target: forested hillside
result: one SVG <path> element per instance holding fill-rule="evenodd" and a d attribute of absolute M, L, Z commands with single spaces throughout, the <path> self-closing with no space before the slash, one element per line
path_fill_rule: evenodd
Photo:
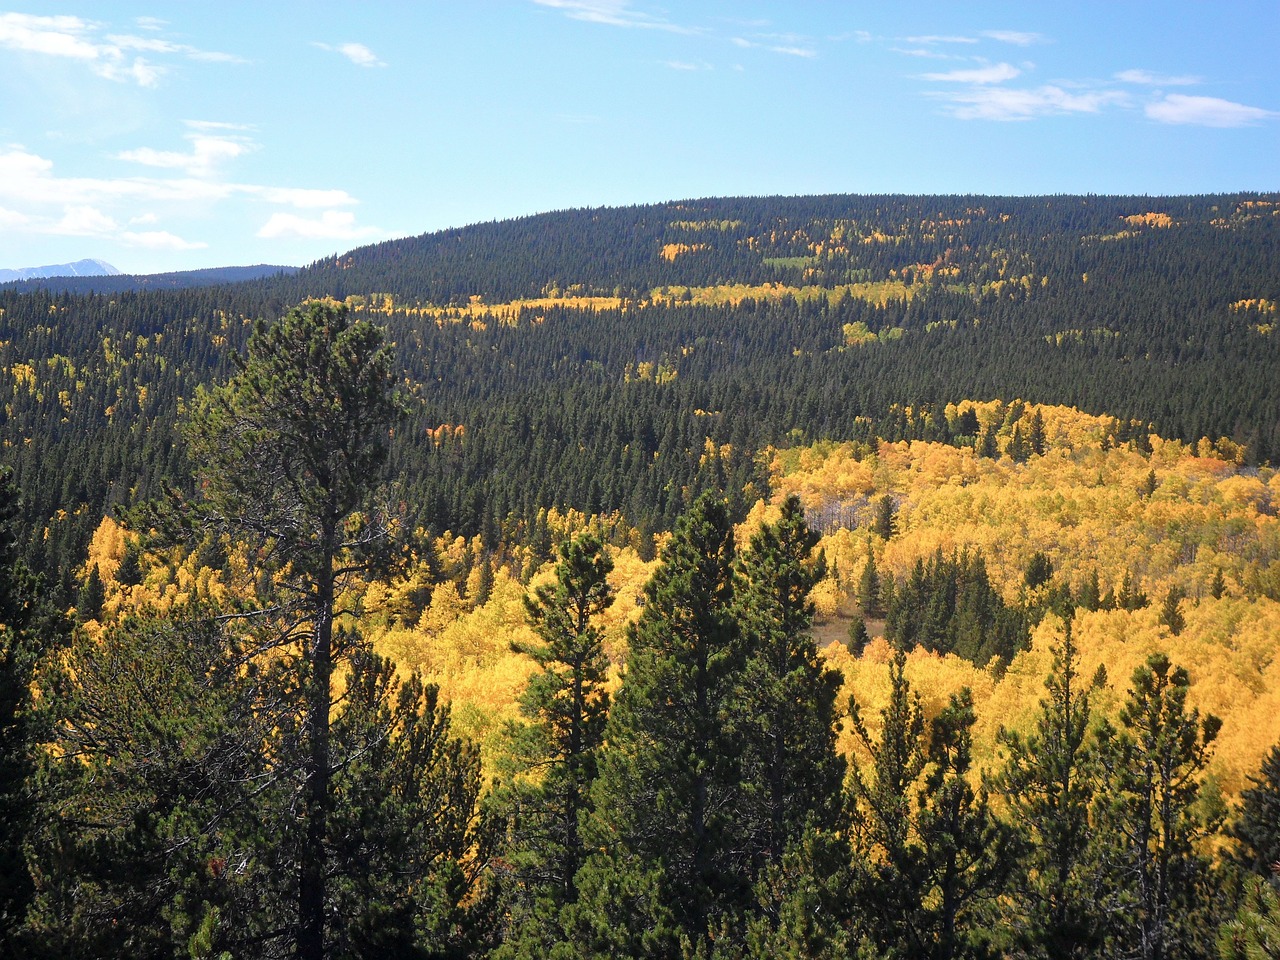
<path fill-rule="evenodd" d="M 0 474 L 0 956 L 524 957 L 1235 958 L 1269 955 L 1280 913 L 1271 867 L 1280 857 L 1280 518 L 1276 197 L 1196 198 L 820 198 L 729 200 L 547 215 L 366 248 L 287 276 L 195 289 L 99 295 L 0 292 L 4 467 Z"/>
<path fill-rule="evenodd" d="M 1121 418 L 1121 440 L 1148 430 L 1188 441 L 1226 437 L 1243 448 L 1247 463 L 1267 462 L 1280 450 L 1280 352 L 1273 332 L 1280 295 L 1280 208 L 1274 195 L 1199 197 L 841 197 L 704 200 L 625 209 L 572 211 L 480 225 L 362 248 L 299 272 L 230 286 L 96 295 L 0 292 L 0 395 L 4 396 L 4 458 L 27 496 L 27 539 L 69 591 L 89 535 L 101 515 L 187 481 L 172 424 L 183 399 L 225 373 L 256 319 L 273 319 L 304 297 L 329 295 L 387 326 L 415 401 L 390 453 L 419 523 L 482 536 L 487 544 L 531 530 L 539 510 L 555 506 L 621 514 L 646 534 L 669 528 L 697 488 L 761 483 L 755 452 L 770 443 L 874 437 L 955 440 L 938 411 L 949 401 L 994 397 L 1063 404 Z M 707 442 L 730 448 L 709 473 L 700 456 Z"/>

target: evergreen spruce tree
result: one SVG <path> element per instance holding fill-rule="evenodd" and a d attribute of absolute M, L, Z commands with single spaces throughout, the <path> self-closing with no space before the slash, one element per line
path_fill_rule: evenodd
<path fill-rule="evenodd" d="M 1250 786 L 1241 792 L 1239 811 L 1226 832 L 1237 842 L 1233 857 L 1240 865 L 1251 872 L 1265 876 L 1280 874 L 1280 745 L 1271 749 L 1257 774 L 1249 776 Z"/>
<path fill-rule="evenodd" d="M 1031 451 L 1035 456 L 1043 455 L 1046 448 L 1046 442 L 1043 417 L 1041 412 L 1037 407 L 1032 416 L 1029 429 L 1028 440 Z"/>
<path fill-rule="evenodd" d="M 1185 669 L 1173 666 L 1164 654 L 1154 654 L 1134 673 L 1128 697 L 1119 714 L 1119 730 L 1105 724 L 1100 733 L 1100 754 L 1104 771 L 1094 818 L 1109 881 L 1126 896 L 1125 908 L 1111 913 L 1109 935 L 1114 949 L 1148 960 L 1207 953 L 1214 920 L 1209 862 L 1198 847 L 1199 841 L 1219 826 L 1214 819 L 1205 819 L 1198 807 L 1202 775 L 1221 721 L 1185 707 L 1190 680 Z"/>
<path fill-rule="evenodd" d="M 529 723 L 514 729 L 512 748 L 516 780 L 500 799 L 510 825 L 508 845 L 517 890 L 512 893 L 515 930 L 508 937 L 507 951 L 537 956 L 559 937 L 559 908 L 577 899 L 575 877 L 588 852 L 580 827 L 591 809 L 591 787 L 596 777 L 609 705 L 606 687 L 608 668 L 598 617 L 613 603 L 613 592 L 606 579 L 613 566 L 599 539 L 589 532 L 561 544 L 554 583 L 539 586 L 526 601 L 527 614 L 540 642 L 515 647 L 530 656 L 539 667 L 520 696 L 520 712 Z"/>
<path fill-rule="evenodd" d="M 745 649 L 736 618 L 733 526 L 725 503 L 704 493 L 678 523 L 662 555 L 662 563 L 646 587 L 643 612 L 631 631 L 627 670 L 610 716 L 600 772 L 595 788 L 594 845 L 604 852 L 588 860 L 579 878 L 580 899 L 572 913 L 573 934 L 592 950 L 624 952 L 635 949 L 661 953 L 706 942 L 712 919 L 733 922 L 749 900 L 753 852 L 744 817 L 741 757 L 745 724 L 742 683 Z"/>
<path fill-rule="evenodd" d="M 882 602 L 882 585 L 880 576 L 876 567 L 873 548 L 869 542 L 866 562 L 859 580 L 858 595 L 859 605 L 865 617 L 874 618 L 883 613 Z"/>
<path fill-rule="evenodd" d="M 1217 940 L 1217 957 L 1221 960 L 1275 960 L 1280 957 L 1280 895 L 1275 884 L 1259 877 L 1250 877 L 1246 883 L 1244 898 L 1233 917 L 1220 927 Z"/>
<path fill-rule="evenodd" d="M 29 933 L 49 956 L 182 956 L 193 938 L 221 950 L 275 957 L 285 952 L 272 932 L 287 879 L 274 875 L 270 851 L 258 841 L 280 796 L 261 749 L 279 715 L 258 709 L 257 698 L 272 681 L 241 672 L 242 650 L 237 639 L 209 618 L 187 610 L 169 618 L 146 613 L 108 628 L 101 638 L 79 635 L 68 652 L 65 667 L 46 678 L 42 692 L 57 715 L 44 816 L 31 845 L 36 868 L 44 880 L 29 922 Z"/>
<path fill-rule="evenodd" d="M 42 607 L 42 581 L 18 558 L 14 523 L 21 502 L 8 468 L 0 471 L 0 957 L 16 953 L 19 930 L 34 889 L 22 849 L 29 840 L 36 809 L 36 763 L 43 722 L 31 692 L 38 662 L 58 637 L 58 622 Z"/>
<path fill-rule="evenodd" d="M 870 637 L 863 617 L 855 615 L 850 624 L 846 644 L 850 653 L 855 656 L 860 656 L 870 642 Z"/>
<path fill-rule="evenodd" d="M 1211 594 L 1214 599 L 1221 599 L 1225 593 L 1226 589 L 1225 575 L 1221 567 L 1215 568 L 1214 577 L 1211 586 Z"/>
<path fill-rule="evenodd" d="M 807 527 L 799 499 L 793 495 L 783 502 L 779 521 L 759 528 L 741 559 L 736 611 L 748 653 L 744 673 L 743 766 L 745 824 L 761 863 L 779 864 L 787 848 L 798 841 L 807 827 L 831 833 L 841 826 L 844 761 L 836 751 L 836 699 L 843 678 L 823 663 L 810 633 L 815 608 L 808 595 L 826 571 L 822 558 L 810 558 L 819 537 Z"/>
<path fill-rule="evenodd" d="M 95 564 L 85 579 L 77 596 L 76 609 L 76 616 L 81 623 L 96 619 L 101 615 L 101 611 L 105 598 L 105 588 L 97 565 Z"/>
<path fill-rule="evenodd" d="M 210 527 L 221 528 L 249 544 L 255 563 L 285 574 L 287 614 L 273 619 L 278 628 L 275 643 L 294 657 L 297 683 L 299 792 L 296 802 L 302 827 L 295 849 L 299 894 L 294 932 L 299 960 L 320 960 L 326 952 L 328 851 L 334 760 L 330 735 L 334 671 L 344 652 L 334 641 L 336 600 L 346 579 L 377 565 L 389 543 L 389 515 L 372 496 L 374 483 L 386 459 L 390 426 L 400 410 L 390 352 L 381 331 L 366 321 L 352 321 L 345 306 L 331 300 L 313 300 L 295 308 L 270 327 L 259 324 L 230 382 L 200 396 L 185 429 Z"/>
<path fill-rule="evenodd" d="M 1099 784 L 1100 770 L 1089 735 L 1090 713 L 1089 690 L 1080 682 L 1070 620 L 1065 622 L 1062 643 L 1053 647 L 1053 667 L 1045 682 L 1048 698 L 1041 700 L 1033 730 L 1024 736 L 1002 729 L 998 738 L 1004 749 L 1004 765 L 992 786 L 1006 801 L 1012 824 L 1020 835 L 1023 851 L 1013 878 L 1007 928 L 1012 935 L 1010 950 L 1020 956 L 1049 958 L 1092 957 L 1101 948 L 1105 914 L 1093 861 L 1089 858 L 1090 812 Z"/>
<path fill-rule="evenodd" d="M 949 697 L 949 702 L 931 724 L 927 771 L 919 799 L 917 826 L 922 851 L 922 881 L 910 926 L 924 956 L 939 960 L 994 955 L 991 930 L 995 904 L 1014 865 L 1015 845 L 1012 831 L 992 814 L 985 787 L 975 790 L 972 784 L 972 728 L 976 720 L 971 693 L 967 687 Z"/>
<path fill-rule="evenodd" d="M 893 496 L 887 493 L 876 499 L 875 513 L 871 529 L 883 540 L 887 541 L 891 539 L 896 530 L 896 508 Z"/>
<path fill-rule="evenodd" d="M 858 873 L 854 893 L 863 910 L 864 929 L 860 932 L 887 953 L 898 949 L 901 956 L 923 956 L 926 946 L 916 912 L 921 899 L 925 873 L 924 853 L 915 830 L 913 797 L 927 761 L 924 740 L 924 719 L 918 695 L 913 694 L 905 677 L 905 654 L 899 650 L 890 665 L 891 699 L 881 713 L 881 731 L 878 738 L 871 737 L 855 698 L 850 700 L 849 709 L 854 735 L 871 758 L 870 771 L 854 766 L 851 770 L 850 785 L 853 819 L 853 842 Z"/>
<path fill-rule="evenodd" d="M 1185 597 L 1185 592 L 1181 586 L 1175 584 L 1169 588 L 1161 607 L 1160 623 L 1169 629 L 1170 633 L 1174 636 L 1179 636 L 1185 627 L 1186 621 L 1180 609 L 1180 603 Z"/>

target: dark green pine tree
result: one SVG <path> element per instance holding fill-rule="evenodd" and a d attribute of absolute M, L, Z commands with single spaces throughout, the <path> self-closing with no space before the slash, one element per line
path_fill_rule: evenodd
<path fill-rule="evenodd" d="M 915 916 L 909 926 L 921 956 L 939 960 L 996 955 L 991 933 L 994 909 L 1014 865 L 1016 844 L 1012 831 L 992 814 L 985 787 L 975 791 L 972 783 L 972 728 L 977 718 L 969 688 L 951 696 L 948 704 L 931 723 L 927 773 L 920 793 L 917 826 L 922 852 L 922 885 L 912 906 Z"/>
<path fill-rule="evenodd" d="M 856 879 L 854 893 L 865 921 L 860 934 L 888 955 L 923 956 L 925 948 L 916 914 L 924 881 L 924 851 L 916 834 L 913 798 L 927 761 L 924 739 L 924 719 L 918 695 L 913 694 L 905 677 L 905 653 L 898 651 L 890 665 L 891 692 L 889 702 L 881 712 L 881 731 L 878 739 L 871 737 L 855 698 L 850 700 L 849 711 L 855 737 L 871 758 L 870 771 L 854 765 L 850 775 Z"/>
<path fill-rule="evenodd" d="M 29 924 L 30 933 L 49 956 L 170 956 L 186 954 L 191 941 L 202 941 L 220 950 L 268 956 L 281 952 L 272 930 L 285 879 L 274 875 L 262 835 L 271 819 L 260 814 L 279 799 L 261 749 L 277 716 L 255 710 L 262 679 L 240 671 L 242 651 L 236 639 L 210 619 L 186 613 L 170 618 L 148 615 L 128 619 L 97 638 L 79 636 L 68 652 L 64 668 L 47 676 L 42 691 L 56 713 L 44 816 L 31 844 L 36 868 L 44 879 Z"/>
<path fill-rule="evenodd" d="M 1046 448 L 1046 442 L 1042 412 L 1037 408 L 1034 412 L 1030 422 L 1028 440 L 1031 451 L 1035 456 L 1043 455 Z"/>
<path fill-rule="evenodd" d="M 1170 633 L 1174 636 L 1180 635 L 1186 624 L 1185 618 L 1180 609 L 1181 601 L 1186 597 L 1185 590 L 1180 586 L 1175 584 L 1169 588 L 1161 605 L 1160 623 L 1169 629 Z"/>
<path fill-rule="evenodd" d="M 343 641 L 352 649 L 345 677 L 345 696 L 332 724 L 334 754 L 341 760 L 334 778 L 329 850 L 330 956 L 350 958 L 473 956 L 494 941 L 494 892 L 482 867 L 493 854 L 493 837 L 478 810 L 482 785 L 479 748 L 452 735 L 450 711 L 433 685 L 424 685 L 416 673 L 400 681 L 394 664 L 376 655 L 359 637 L 347 636 Z"/>
<path fill-rule="evenodd" d="M 1254 876 L 1246 880 L 1243 898 L 1234 916 L 1223 924 L 1218 933 L 1217 942 L 1217 957 L 1221 960 L 1273 960 L 1280 955 L 1280 893 L 1273 882 Z"/>
<path fill-rule="evenodd" d="M 1185 707 L 1190 680 L 1186 670 L 1172 665 L 1164 654 L 1154 654 L 1134 673 L 1130 691 L 1119 715 L 1119 730 L 1104 723 L 1098 738 L 1104 773 L 1093 815 L 1100 851 L 1112 885 L 1125 896 L 1124 908 L 1110 913 L 1109 936 L 1117 951 L 1147 960 L 1206 955 L 1211 949 L 1211 932 L 1215 925 L 1209 861 L 1198 848 L 1199 841 L 1218 827 L 1217 818 L 1199 810 L 1202 774 L 1221 723 L 1217 718 Z"/>
<path fill-rule="evenodd" d="M 858 593 L 858 601 L 863 613 L 864 617 L 875 618 L 883 613 L 882 600 L 882 583 L 875 563 L 874 550 L 868 542 L 867 560 L 859 580 Z"/>
<path fill-rule="evenodd" d="M 860 656 L 870 642 L 870 637 L 863 616 L 855 615 L 850 623 L 846 643 L 847 648 L 852 655 Z"/>
<path fill-rule="evenodd" d="M 596 535 L 587 532 L 560 545 L 555 582 L 539 586 L 526 601 L 527 616 L 540 642 L 516 646 L 539 666 L 520 696 L 520 710 L 527 723 L 512 730 L 512 759 L 516 781 L 500 793 L 497 803 L 509 825 L 508 859 L 512 862 L 512 928 L 505 949 L 516 955 L 539 955 L 560 937 L 558 908 L 577 899 L 575 877 L 587 853 L 580 827 L 591 810 L 591 786 L 596 778 L 609 704 L 606 686 L 609 666 L 598 618 L 614 601 L 607 578 L 614 565 Z"/>
<path fill-rule="evenodd" d="M 200 395 L 184 428 L 209 527 L 249 544 L 255 564 L 281 573 L 279 615 L 263 629 L 276 631 L 274 642 L 295 668 L 295 710 L 299 721 L 295 743 L 297 832 L 290 833 L 299 896 L 293 928 L 298 960 L 321 960 L 326 951 L 326 932 L 332 913 L 327 901 L 329 827 L 335 759 L 331 750 L 330 724 L 335 700 L 334 675 L 345 651 L 335 641 L 335 612 L 341 591 L 351 578 L 388 565 L 392 524 L 387 501 L 375 496 L 377 479 L 387 459 L 391 428 L 401 409 L 391 351 L 382 331 L 367 321 L 353 319 L 345 306 L 332 300 L 308 300 L 270 326 L 259 324 L 228 383 Z"/>
<path fill-rule="evenodd" d="M 1032 731 L 1024 735 L 1002 729 L 997 737 L 1004 750 L 1004 764 L 992 787 L 1005 800 L 1012 825 L 1020 835 L 1023 850 L 1012 878 L 1007 929 L 1011 935 L 1010 952 L 1018 956 L 1046 958 L 1094 957 L 1102 944 L 1105 916 L 1093 859 L 1089 858 L 1090 812 L 1101 774 L 1089 734 L 1090 714 L 1089 691 L 1079 681 L 1070 622 L 1066 621 L 1062 643 L 1053 647 L 1053 667 L 1045 682 L 1048 698 L 1041 700 Z"/>
<path fill-rule="evenodd" d="M 741 583 L 737 598 L 737 617 L 748 652 L 744 676 L 746 716 L 743 721 L 745 824 L 762 861 L 777 865 L 788 847 L 798 841 L 807 827 L 831 833 L 841 826 L 845 761 L 836 752 L 837 698 L 843 677 L 822 662 L 810 631 L 815 610 L 809 594 L 825 573 L 825 561 L 810 555 L 819 538 L 806 524 L 799 499 L 793 495 L 784 500 L 778 522 L 760 526 L 740 560 Z"/>
<path fill-rule="evenodd" d="M 882 539 L 886 541 L 892 538 L 897 528 L 896 519 L 896 507 L 894 499 L 891 494 L 886 493 L 877 499 L 872 526 L 872 530 Z"/>
<path fill-rule="evenodd" d="M 995 423 L 983 428 L 977 443 L 977 449 L 980 456 L 991 459 L 997 459 L 999 454 L 997 427 Z"/>
<path fill-rule="evenodd" d="M 664 954 L 707 941 L 711 921 L 733 923 L 748 902 L 754 854 L 744 817 L 741 757 L 745 725 L 742 685 L 745 650 L 735 612 L 736 582 L 733 531 L 726 503 L 704 493 L 680 520 L 662 555 L 662 563 L 645 588 L 643 613 L 631 631 L 627 670 L 610 715 L 595 796 L 592 844 L 604 852 L 590 859 L 579 874 L 579 900 L 572 913 L 572 936 L 585 952 Z"/>
<path fill-rule="evenodd" d="M 60 632 L 56 619 L 43 611 L 41 582 L 17 556 L 14 522 L 20 503 L 9 469 L 0 470 L 0 957 L 15 953 L 20 926 L 34 889 L 22 849 L 29 840 L 36 808 L 36 774 L 37 744 L 42 738 L 42 717 L 31 694 L 39 660 Z"/>
<path fill-rule="evenodd" d="M 1251 785 L 1240 793 L 1240 809 L 1226 832 L 1237 842 L 1233 857 L 1245 869 L 1264 876 L 1280 873 L 1280 776 L 1280 745 L 1271 749 L 1257 774 L 1248 777 Z"/>
<path fill-rule="evenodd" d="M 1215 571 L 1210 591 L 1213 599 L 1221 599 L 1226 591 L 1226 584 L 1224 572 L 1220 566 Z"/>
<path fill-rule="evenodd" d="M 76 618 L 82 623 L 99 618 L 105 598 L 105 589 L 96 563 L 82 585 L 77 597 L 76 608 Z"/>

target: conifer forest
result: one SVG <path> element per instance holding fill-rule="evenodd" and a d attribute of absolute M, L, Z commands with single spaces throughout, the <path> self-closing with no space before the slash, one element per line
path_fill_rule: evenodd
<path fill-rule="evenodd" d="M 210 270 L 168 278 L 72 277 L 0 285 L 0 958 L 785 958 L 1253 960 L 1280 954 L 1280 194 L 1172 196 L 828 196 L 731 198 L 555 212 L 380 243 L 266 277 Z"/>

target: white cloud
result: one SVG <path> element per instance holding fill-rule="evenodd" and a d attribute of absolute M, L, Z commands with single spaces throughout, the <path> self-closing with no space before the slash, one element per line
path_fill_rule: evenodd
<path fill-rule="evenodd" d="M 651 29 L 677 33 L 693 33 L 697 31 L 673 23 L 665 18 L 649 14 L 633 9 L 630 0 L 533 0 L 537 5 L 559 10 L 572 19 L 627 28 Z"/>
<path fill-rule="evenodd" d="M 1017 77 L 1022 73 L 1019 69 L 1007 63 L 1001 63 L 970 69 L 962 69 L 941 73 L 928 73 L 923 75 L 924 79 L 939 82 L 949 82 L 983 85 L 1003 82 Z"/>
<path fill-rule="evenodd" d="M 116 221 L 92 206 L 73 206 L 66 209 L 61 219 L 46 228 L 46 232 L 76 236 L 99 236 L 113 233 L 117 228 Z"/>
<path fill-rule="evenodd" d="M 1222 128 L 1241 127 L 1280 117 L 1280 113 L 1212 97 L 1169 94 L 1162 99 L 1146 106 L 1145 113 L 1148 118 L 1162 123 L 1196 125 Z"/>
<path fill-rule="evenodd" d="M 154 167 L 183 170 L 188 176 L 199 177 L 211 176 L 218 166 L 247 152 L 254 148 L 242 139 L 193 134 L 187 137 L 193 145 L 190 153 L 157 150 L 147 147 L 121 152 L 116 158 Z"/>
<path fill-rule="evenodd" d="M 306 209 L 352 205 L 358 201 L 344 190 L 331 189 L 284 188 L 246 185 L 234 185 L 235 190 L 259 197 L 267 202 Z"/>
<path fill-rule="evenodd" d="M 806 58 L 812 58 L 817 56 L 816 50 L 810 48 L 793 46 L 774 46 L 769 48 L 773 52 L 785 55 Z"/>
<path fill-rule="evenodd" d="M 0 46 L 22 51 L 89 61 L 96 60 L 100 55 L 99 48 L 84 37 L 91 25 L 77 16 L 41 16 L 10 12 L 0 14 Z"/>
<path fill-rule="evenodd" d="M 742 48 L 751 48 L 758 45 L 742 37 L 731 37 L 731 42 L 735 45 Z"/>
<path fill-rule="evenodd" d="M 366 67 L 384 67 L 388 65 L 378 57 L 370 48 L 363 44 L 355 42 L 350 42 L 334 45 L 315 41 L 314 46 L 320 49 L 341 54 L 356 65 Z"/>
<path fill-rule="evenodd" d="M 384 232 L 378 227 L 356 227 L 354 214 L 347 211 L 327 210 L 317 219 L 310 219 L 287 213 L 274 213 L 255 236 L 268 239 L 288 238 L 354 240 L 379 235 Z"/>
<path fill-rule="evenodd" d="M 710 65 L 706 64 L 699 64 L 688 62 L 671 60 L 673 61 L 663 61 L 664 65 L 673 70 L 687 72 L 693 72 L 712 69 Z"/>
<path fill-rule="evenodd" d="M 1116 73 L 1114 76 L 1116 80 L 1132 84 L 1158 86 L 1180 86 L 1195 85 L 1202 82 L 1202 78 L 1190 75 L 1166 75 L 1158 74 L 1142 69 L 1131 69 Z"/>
<path fill-rule="evenodd" d="M 968 59 L 922 47 L 911 48 L 897 47 L 890 47 L 890 52 L 897 53 L 901 55 L 940 60 L 949 60 Z"/>
<path fill-rule="evenodd" d="M 942 98 L 953 104 L 951 113 L 959 119 L 974 119 L 1004 121 L 1030 120 L 1040 116 L 1079 113 L 1097 113 L 1107 106 L 1124 104 L 1129 97 L 1117 91 L 1093 91 L 1073 93 L 1052 84 L 1034 89 L 1014 89 L 1003 87 L 978 86 L 965 91 L 943 94 Z"/>
<path fill-rule="evenodd" d="M 183 251 L 207 248 L 207 243 L 195 241 L 188 241 L 167 231 L 156 231 L 138 232 L 126 231 L 119 235 L 120 239 L 131 245 L 152 249 L 157 249 Z"/>
<path fill-rule="evenodd" d="M 965 36 L 951 35 L 922 35 L 918 36 L 911 36 L 904 38 L 906 43 L 929 46 L 939 44 L 975 44 L 979 42 L 977 38 Z"/>
<path fill-rule="evenodd" d="M 1007 30 L 982 31 L 983 37 L 1018 46 L 1028 46 L 1045 42 L 1044 37 L 1039 33 Z"/>
<path fill-rule="evenodd" d="M 373 228 L 357 228 L 352 214 L 335 209 L 356 204 L 355 198 L 343 190 L 299 188 L 216 181 L 199 176 L 90 178 L 57 176 L 52 162 L 19 146 L 0 147 L 0 225 L 33 234 L 88 236 L 115 239 L 136 246 L 168 250 L 191 250 L 204 246 L 163 228 L 166 221 L 182 217 L 193 205 L 201 209 L 238 200 L 303 210 L 324 210 L 319 219 L 309 220 L 295 214 L 279 213 L 269 220 L 267 236 L 304 236 L 351 239 L 381 232 Z M 205 145 L 206 135 L 195 135 L 191 154 L 139 150 L 129 159 L 182 170 L 188 174 L 206 173 L 215 160 L 233 151 L 226 143 Z M 123 230 L 117 220 L 128 222 Z M 245 144 L 231 142 L 238 149 Z"/>
<path fill-rule="evenodd" d="M 102 34 L 101 24 L 73 16 L 41 16 L 10 12 L 0 14 L 0 47 L 31 54 L 50 56 L 80 61 L 101 77 L 120 82 L 131 81 L 143 87 L 155 86 L 166 71 L 165 67 L 135 54 L 140 52 L 202 60 L 239 61 L 234 55 L 200 50 L 189 45 L 175 43 L 156 37 L 142 37 L 125 34 Z M 143 29 L 157 30 L 162 22 L 151 18 L 140 18 L 138 22 Z"/>
<path fill-rule="evenodd" d="M 168 25 L 168 21 L 159 18 L 148 16 L 139 16 L 135 18 L 135 22 L 140 29 L 157 31 Z"/>
<path fill-rule="evenodd" d="M 218 121 L 196 120 L 187 119 L 183 121 L 184 125 L 193 130 L 208 131 L 247 131 L 253 128 L 246 125 Z"/>

